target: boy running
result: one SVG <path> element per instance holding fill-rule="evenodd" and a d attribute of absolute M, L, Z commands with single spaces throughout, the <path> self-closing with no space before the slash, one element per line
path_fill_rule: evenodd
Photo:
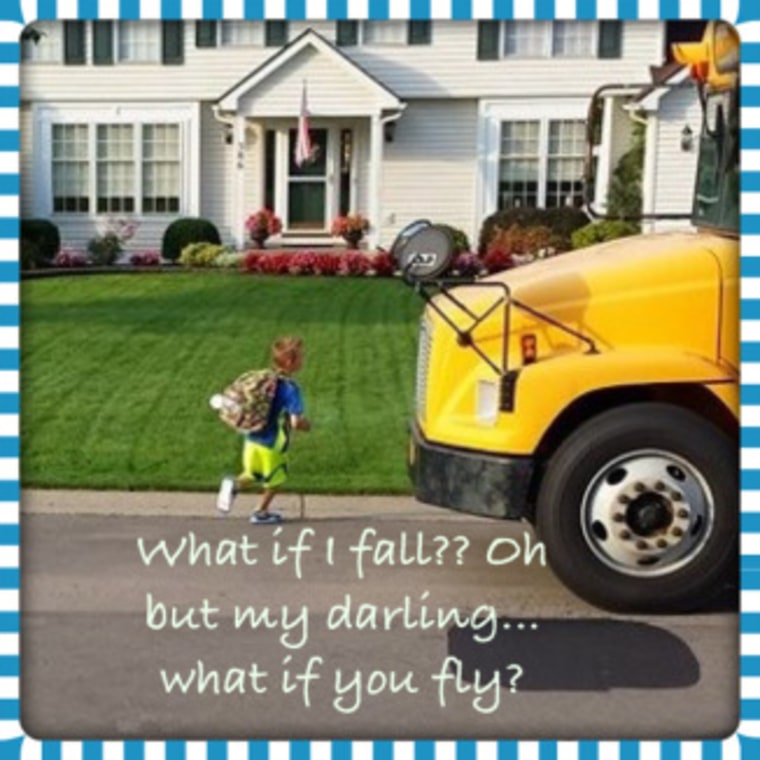
<path fill-rule="evenodd" d="M 261 483 L 263 489 L 258 507 L 252 514 L 250 520 L 254 524 L 269 524 L 281 522 L 282 518 L 278 512 L 270 511 L 269 507 L 277 491 L 288 478 L 288 453 L 291 430 L 309 431 L 311 423 L 303 416 L 304 408 L 300 389 L 291 376 L 302 368 L 304 358 L 303 343 L 299 337 L 281 337 L 274 342 L 271 349 L 273 367 L 279 377 L 267 424 L 263 430 L 246 434 L 242 455 L 243 470 L 237 478 L 227 476 L 222 480 L 217 499 L 217 509 L 221 512 L 229 512 L 238 491 L 254 482 Z"/>

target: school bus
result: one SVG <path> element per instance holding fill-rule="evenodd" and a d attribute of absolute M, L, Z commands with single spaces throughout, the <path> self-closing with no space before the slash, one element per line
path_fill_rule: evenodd
<path fill-rule="evenodd" d="M 734 583 L 737 569 L 739 364 L 738 315 L 739 217 L 738 36 L 730 25 L 710 21 L 701 42 L 674 46 L 676 60 L 687 67 L 698 88 L 703 114 L 690 230 L 638 235 L 563 254 L 465 284 L 439 279 L 450 254 L 443 230 L 422 221 L 404 232 L 394 245 L 408 280 L 427 300 L 420 327 L 415 415 L 411 427 L 409 470 L 419 501 L 489 517 L 531 521 L 556 575 L 575 593 L 599 607 L 629 611 L 681 611 L 696 608 Z"/>

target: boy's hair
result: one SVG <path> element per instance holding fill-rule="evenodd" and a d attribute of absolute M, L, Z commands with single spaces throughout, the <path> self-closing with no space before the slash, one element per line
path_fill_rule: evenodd
<path fill-rule="evenodd" d="M 303 353 L 303 343 L 302 338 L 286 336 L 281 337 L 274 341 L 271 348 L 272 361 L 276 369 L 281 369 Z"/>

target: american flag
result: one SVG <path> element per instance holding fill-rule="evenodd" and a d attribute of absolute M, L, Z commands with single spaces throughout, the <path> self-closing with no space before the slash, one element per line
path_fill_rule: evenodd
<path fill-rule="evenodd" d="M 313 151 L 310 139 L 309 129 L 306 81 L 303 82 L 301 108 L 298 123 L 297 137 L 294 155 L 294 161 L 296 166 L 300 167 L 305 163 L 310 160 Z"/>

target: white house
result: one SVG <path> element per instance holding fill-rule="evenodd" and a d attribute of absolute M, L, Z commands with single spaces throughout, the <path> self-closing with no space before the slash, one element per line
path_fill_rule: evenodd
<path fill-rule="evenodd" d="M 662 63 L 666 25 L 656 21 L 391 21 L 314 22 L 172 21 L 78 21 L 34 23 L 41 39 L 23 42 L 21 127 L 22 217 L 52 218 L 67 245 L 84 246 L 104 216 L 135 216 L 141 227 L 132 247 L 154 246 L 168 223 L 179 216 L 203 216 L 215 222 L 226 241 L 244 244 L 246 216 L 264 206 L 272 207 L 284 222 L 282 244 L 327 244 L 332 219 L 340 213 L 362 211 L 372 222 L 370 242 L 388 245 L 399 228 L 420 217 L 462 228 L 475 240 L 483 218 L 499 207 L 514 205 L 553 206 L 580 203 L 587 112 L 592 93 L 605 82 L 648 82 L 650 65 Z M 297 122 L 305 88 L 316 159 L 299 167 L 293 161 Z"/>

